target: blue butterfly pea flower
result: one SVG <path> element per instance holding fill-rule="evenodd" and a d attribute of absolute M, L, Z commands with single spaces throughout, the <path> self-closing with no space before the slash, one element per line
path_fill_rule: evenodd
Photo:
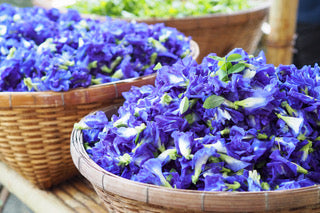
<path fill-rule="evenodd" d="M 207 191 L 224 191 L 228 188 L 227 187 L 225 184 L 224 179 L 222 175 L 223 174 L 211 174 L 213 175 L 209 175 L 205 176 L 205 185 L 204 190 Z"/>
<path fill-rule="evenodd" d="M 161 161 L 158 159 L 149 159 L 143 164 L 141 169 L 139 173 L 134 177 L 134 180 L 140 181 L 138 180 L 147 181 L 147 183 L 152 183 L 157 185 L 161 185 L 167 187 L 172 188 L 172 187 L 163 174 L 162 169 Z"/>
<path fill-rule="evenodd" d="M 278 176 L 282 176 L 282 175 L 286 177 L 294 177 L 298 175 L 298 173 L 306 174 L 309 172 L 308 171 L 296 163 L 292 162 L 289 160 L 281 156 L 281 154 L 279 150 L 277 149 L 272 152 L 269 158 L 273 160 L 269 163 L 267 163 L 267 167 L 272 170 L 274 177 L 272 178 L 277 178 Z"/>
<path fill-rule="evenodd" d="M 132 156 L 134 164 L 140 167 L 144 164 L 144 162 L 150 159 L 154 158 L 154 156 L 153 152 L 155 151 L 151 146 L 150 144 L 144 143 L 143 144 L 136 148 L 134 151 L 134 152 Z"/>
<path fill-rule="evenodd" d="M 261 189 L 260 176 L 256 170 L 252 170 L 254 171 L 249 171 L 248 182 L 248 191 L 261 191 Z"/>
<path fill-rule="evenodd" d="M 189 188 L 192 184 L 192 176 L 194 173 L 193 169 L 192 168 L 192 164 L 193 166 L 192 160 L 189 160 L 185 158 L 180 158 L 178 159 L 179 165 L 178 165 L 179 167 L 181 172 L 179 181 L 178 188 L 182 188 L 184 189 Z"/>
<path fill-rule="evenodd" d="M 98 137 L 101 130 L 101 129 L 96 128 L 94 129 L 84 129 L 82 130 L 83 134 L 83 140 L 89 143 L 89 144 L 93 144 L 99 141 L 99 137 Z"/>
<path fill-rule="evenodd" d="M 251 164 L 247 162 L 242 161 L 232 157 L 225 154 L 222 154 L 221 152 L 220 156 L 221 160 L 225 162 L 228 165 L 226 166 L 232 170 L 232 171 L 236 172 L 242 169 L 249 167 Z"/>
<path fill-rule="evenodd" d="M 177 149 L 175 148 L 169 148 L 164 151 L 162 152 L 161 153 L 157 158 L 161 161 L 162 165 L 164 165 L 171 161 L 172 160 L 176 160 L 178 156 L 177 153 Z"/>
<path fill-rule="evenodd" d="M 208 147 L 210 148 L 204 147 L 196 152 L 193 157 L 192 160 L 192 167 L 194 170 L 194 174 L 192 177 L 192 181 L 195 185 L 196 184 L 203 169 L 203 167 L 207 162 L 210 157 L 219 157 L 219 154 L 216 153 L 216 149 L 213 147 Z"/>
<path fill-rule="evenodd" d="M 108 119 L 106 115 L 103 111 L 98 111 L 93 115 L 89 115 L 84 118 L 84 122 L 88 127 L 93 128 L 102 128 L 108 123 Z"/>
<path fill-rule="evenodd" d="M 189 132 L 187 133 L 186 133 L 175 131 L 171 135 L 174 140 L 174 143 L 178 154 L 183 156 L 187 159 L 191 159 L 192 157 L 192 152 L 194 141 L 193 134 Z"/>

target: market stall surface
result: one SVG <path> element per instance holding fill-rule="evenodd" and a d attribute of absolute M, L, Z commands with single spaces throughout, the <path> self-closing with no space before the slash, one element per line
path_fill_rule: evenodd
<path fill-rule="evenodd" d="M 8 196 L 8 197 L 5 203 L 2 207 L 2 209 L 0 212 L 5 213 L 33 213 L 33 211 L 31 210 L 22 202 L 13 194 L 9 193 Z M 7 192 L 5 191 L 6 189 L 2 186 L 0 184 L 0 194 L 3 194 L 4 197 Z M 1 205 L 0 208 L 1 210 Z"/>
<path fill-rule="evenodd" d="M 6 201 L 4 213 L 27 213 L 38 212 L 55 213 L 59 212 L 68 213 L 74 212 L 89 213 L 104 213 L 108 211 L 101 201 L 90 183 L 80 176 L 77 176 L 50 189 L 46 190 L 42 190 L 33 185 L 13 170 L 0 161 L 0 182 L 13 194 L 23 202 L 26 206 L 19 207 L 21 203 L 11 204 Z M 26 208 L 27 205 L 30 209 Z"/>

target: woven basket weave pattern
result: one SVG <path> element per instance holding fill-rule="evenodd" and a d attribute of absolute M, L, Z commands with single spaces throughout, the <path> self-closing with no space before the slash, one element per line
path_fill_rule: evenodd
<path fill-rule="evenodd" d="M 114 103 L 110 102 L 85 104 L 75 106 L 63 107 L 27 108 L 17 108 L 4 110 L 0 110 L 0 160 L 6 163 L 32 182 L 33 184 L 37 185 L 41 188 L 47 188 L 57 184 L 62 181 L 71 177 L 77 173 L 70 159 L 69 137 L 74 123 L 82 117 L 92 111 L 100 107 Z M 123 101 L 120 99 L 116 99 L 116 102 Z"/>
<path fill-rule="evenodd" d="M 105 193 L 105 191 L 104 190 L 94 186 L 94 188 L 98 195 L 101 200 L 103 201 L 109 212 L 118 212 L 125 213 L 129 212 L 136 213 L 145 213 L 149 212 L 166 213 L 187 213 L 185 212 L 191 213 L 198 212 L 200 211 L 191 211 L 187 209 L 182 209 L 166 208 L 154 205 L 148 204 L 134 200 L 125 198 L 115 194 L 111 193 Z"/>
<path fill-rule="evenodd" d="M 195 213 L 204 212 L 205 209 L 197 211 L 193 211 L 186 208 L 182 209 L 166 208 L 160 206 L 152 205 L 141 202 L 131 199 L 126 198 L 109 192 L 107 193 L 102 189 L 101 189 L 94 185 L 94 188 L 99 197 L 104 203 L 108 210 L 108 212 L 114 212 L 125 213 L 129 212 L 136 213 L 145 213 L 149 212 L 166 213 Z M 258 211 L 256 212 L 281 213 L 320 213 L 320 204 L 315 204 L 317 205 L 312 205 L 303 207 L 287 209 L 278 210 L 264 211 Z M 226 213 L 239 212 L 237 211 L 230 211 L 221 209 L 220 211 L 205 211 L 206 212 L 221 212 Z M 236 205 L 229 203 L 230 207 Z"/>
<path fill-rule="evenodd" d="M 74 129 L 71 136 L 71 155 L 74 163 L 82 175 L 86 177 L 94 187 L 97 193 L 110 212 L 156 212 L 160 213 L 165 212 L 199 212 L 203 211 L 208 212 L 266 212 L 295 213 L 320 212 L 320 185 L 290 190 L 269 191 L 259 192 L 213 192 L 190 190 L 169 189 L 169 188 L 136 182 L 125 179 L 106 171 L 99 166 L 89 157 L 84 148 L 81 130 Z M 108 117 L 117 112 L 117 107 L 115 106 L 100 109 L 106 112 Z"/>

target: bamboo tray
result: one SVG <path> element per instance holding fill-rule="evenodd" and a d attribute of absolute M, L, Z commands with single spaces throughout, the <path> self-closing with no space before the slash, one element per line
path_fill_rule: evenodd
<path fill-rule="evenodd" d="M 71 136 L 71 154 L 74 163 L 80 172 L 86 179 L 90 181 L 99 196 L 103 201 L 110 212 L 180 212 L 278 212 L 282 213 L 305 212 L 320 212 L 320 185 L 291 190 L 268 191 L 260 192 L 214 192 L 172 189 L 132 181 L 118 176 L 106 171 L 96 164 L 87 154 L 84 148 L 81 130 L 74 129 Z M 108 117 L 117 112 L 117 107 L 113 106 L 102 109 Z"/>
<path fill-rule="evenodd" d="M 198 58 L 199 62 L 210 53 L 214 52 L 219 56 L 224 56 L 230 51 L 235 48 L 242 48 L 248 53 L 253 54 L 257 47 L 262 35 L 261 25 L 266 21 L 269 12 L 270 4 L 270 0 L 250 0 L 257 4 L 255 7 L 237 12 L 229 13 L 220 13 L 194 17 L 174 18 L 154 18 L 144 19 L 140 18 L 134 19 L 138 22 L 144 22 L 148 24 L 163 23 L 167 26 L 176 28 L 187 36 L 191 36 L 193 40 L 197 42 L 200 48 L 201 52 Z M 49 9 L 55 7 L 65 12 L 65 7 L 67 4 L 60 0 L 32 0 L 34 5 Z M 84 17 L 87 17 L 101 20 L 105 20 L 105 16 L 83 14 Z"/>

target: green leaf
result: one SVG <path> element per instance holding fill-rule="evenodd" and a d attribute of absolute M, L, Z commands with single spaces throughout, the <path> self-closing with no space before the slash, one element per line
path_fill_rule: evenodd
<path fill-rule="evenodd" d="M 242 58 L 243 57 L 239 54 L 232 54 L 229 56 L 228 57 L 226 61 L 229 62 L 236 62 L 241 60 Z"/>
<path fill-rule="evenodd" d="M 158 51 L 162 52 L 166 52 L 167 50 L 167 48 L 159 41 L 151 37 L 149 39 L 148 37 L 148 42 L 150 42 L 154 48 L 155 47 Z"/>
<path fill-rule="evenodd" d="M 205 109 L 209 109 L 217 107 L 221 105 L 225 100 L 223 97 L 214 95 L 212 95 L 208 97 L 205 101 L 203 105 L 203 106 Z"/>
<path fill-rule="evenodd" d="M 221 57 L 217 56 L 210 56 L 208 57 L 218 61 L 225 61 L 225 59 Z"/>
<path fill-rule="evenodd" d="M 92 86 L 93 85 L 97 85 L 102 83 L 102 79 L 100 78 L 92 78 L 91 81 Z"/>
<path fill-rule="evenodd" d="M 297 172 L 300 173 L 304 174 L 308 174 L 308 170 L 304 169 L 303 167 L 293 162 L 290 162 L 293 164 L 297 166 Z"/>
<path fill-rule="evenodd" d="M 164 94 L 161 98 L 160 104 L 161 103 L 163 105 L 169 105 L 173 99 L 172 98 L 168 93 L 164 93 Z"/>
<path fill-rule="evenodd" d="M 198 99 L 191 99 L 190 102 L 190 108 L 191 108 L 197 103 Z"/>
<path fill-rule="evenodd" d="M 102 72 L 108 73 L 112 73 L 112 69 L 109 68 L 105 65 L 104 65 L 100 68 Z"/>
<path fill-rule="evenodd" d="M 219 61 L 218 64 L 219 67 L 220 65 L 220 69 L 226 72 L 228 71 L 226 70 L 228 70 L 233 66 L 231 62 L 227 62 Z"/>
<path fill-rule="evenodd" d="M 93 68 L 97 68 L 97 61 L 93 61 L 88 64 L 88 68 L 89 70 Z"/>
<path fill-rule="evenodd" d="M 110 69 L 113 70 L 119 65 L 123 58 L 124 57 L 118 56 L 117 57 L 112 63 L 111 62 Z"/>
<path fill-rule="evenodd" d="M 113 72 L 113 75 L 110 77 L 120 79 L 124 76 L 123 75 L 122 69 L 117 70 L 114 74 Z"/>
<path fill-rule="evenodd" d="M 227 72 L 221 69 L 220 69 L 215 73 L 218 74 L 220 80 L 225 82 L 228 81 L 228 76 Z"/>
<path fill-rule="evenodd" d="M 194 123 L 196 121 L 197 117 L 198 116 L 194 113 L 189 113 L 191 114 L 187 114 L 185 117 L 185 118 L 190 125 Z"/>
<path fill-rule="evenodd" d="M 210 129 L 211 131 L 213 129 L 212 125 L 212 121 L 211 120 L 207 120 L 206 123 L 207 125 Z"/>
<path fill-rule="evenodd" d="M 232 191 L 234 191 L 241 187 L 241 184 L 239 182 L 235 181 L 234 180 L 233 184 L 227 184 L 229 183 L 224 184 L 229 188 L 227 189 L 232 189 Z"/>
<path fill-rule="evenodd" d="M 237 73 L 238 73 L 244 70 L 245 69 L 245 65 L 243 63 L 239 63 L 234 65 L 228 70 L 228 74 Z"/>
<path fill-rule="evenodd" d="M 261 188 L 267 191 L 270 190 L 270 185 L 266 182 L 262 182 L 261 184 Z"/>
<path fill-rule="evenodd" d="M 32 81 L 30 77 L 26 78 L 24 78 L 23 81 L 26 86 L 27 86 L 29 91 L 31 91 L 33 87 L 33 85 Z"/>
<path fill-rule="evenodd" d="M 153 52 L 150 57 L 150 66 L 154 64 L 155 64 L 156 60 L 158 56 L 158 53 L 157 52 Z"/>
<path fill-rule="evenodd" d="M 228 70 L 227 69 L 226 62 L 224 61 L 220 61 L 219 60 L 218 65 L 220 68 L 221 69 L 224 71 Z"/>
<path fill-rule="evenodd" d="M 189 106 L 189 100 L 186 96 L 181 100 L 179 108 L 180 114 L 182 114 L 186 112 L 188 110 Z"/>
<path fill-rule="evenodd" d="M 264 132 L 263 134 L 259 133 L 258 132 L 257 138 L 260 140 L 264 140 L 268 139 L 268 137 Z"/>
<path fill-rule="evenodd" d="M 85 142 L 84 145 L 85 150 L 87 150 L 91 148 L 89 144 L 90 143 Z"/>
<path fill-rule="evenodd" d="M 162 66 L 160 62 L 158 62 L 153 69 L 154 70 L 158 70 L 162 68 Z"/>
<path fill-rule="evenodd" d="M 11 47 L 7 56 L 7 59 L 12 59 L 16 51 L 16 47 L 12 47 L 12 49 Z"/>

